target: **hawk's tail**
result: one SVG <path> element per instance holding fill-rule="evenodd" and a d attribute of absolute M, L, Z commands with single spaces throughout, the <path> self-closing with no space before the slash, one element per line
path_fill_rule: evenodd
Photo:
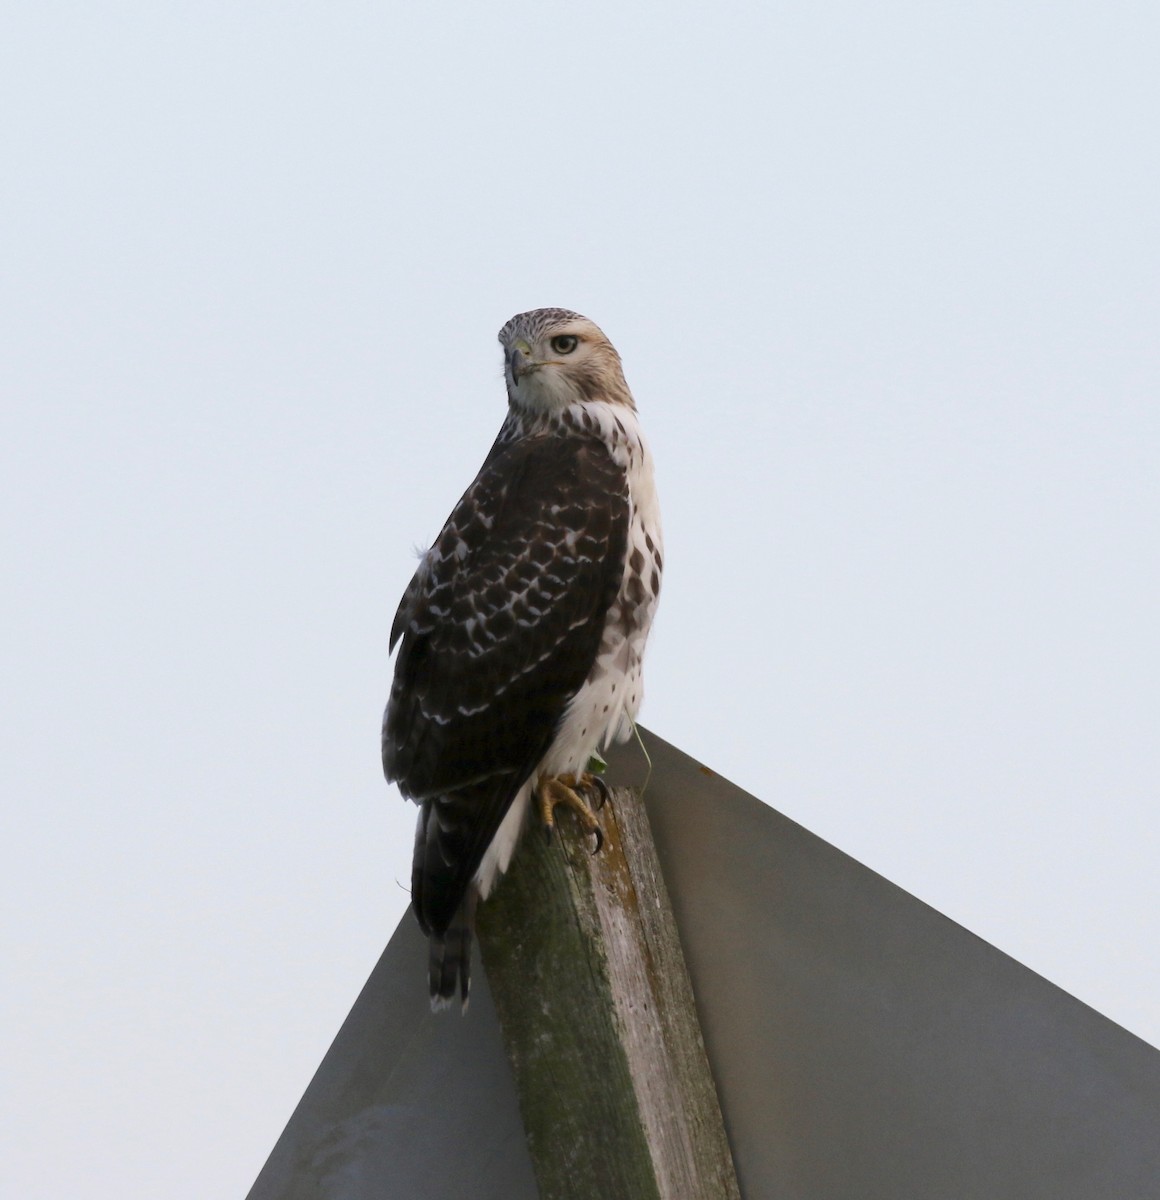
<path fill-rule="evenodd" d="M 518 786 L 518 778 L 498 774 L 423 801 L 416 826 L 411 894 L 414 913 L 421 928 L 430 938 L 429 982 L 433 1008 L 448 1007 L 457 990 L 466 1009 L 475 911 L 482 884 L 474 877 Z"/>
<path fill-rule="evenodd" d="M 438 1011 L 450 1006 L 458 989 L 462 1010 L 466 1011 L 469 999 L 470 979 L 470 964 L 474 930 L 474 913 L 476 905 L 476 891 L 471 888 L 443 935 L 431 933 L 429 940 L 429 986 L 432 1009 Z"/>

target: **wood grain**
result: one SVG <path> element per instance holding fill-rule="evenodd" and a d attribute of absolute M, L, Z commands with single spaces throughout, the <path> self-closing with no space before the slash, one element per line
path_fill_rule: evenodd
<path fill-rule="evenodd" d="M 516 1077 L 525 1128 L 543 1200 L 728 1200 L 739 1192 L 677 931 L 642 802 L 634 790 L 617 788 L 599 815 L 606 840 L 598 855 L 570 813 L 559 813 L 559 832 L 548 845 L 539 826 L 529 827 L 508 873 L 477 916 L 483 961 Z"/>

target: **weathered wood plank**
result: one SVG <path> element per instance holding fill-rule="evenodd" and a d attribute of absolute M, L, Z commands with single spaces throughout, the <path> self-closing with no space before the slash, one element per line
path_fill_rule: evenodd
<path fill-rule="evenodd" d="M 677 933 L 643 805 L 633 790 L 617 789 L 600 814 L 606 845 L 596 856 L 570 813 L 559 812 L 561 833 L 547 846 L 539 829 L 529 829 L 508 873 L 478 915 L 480 948 L 517 1081 L 523 1118 L 543 1200 L 646 1200 L 721 1200 L 740 1195 Z"/>

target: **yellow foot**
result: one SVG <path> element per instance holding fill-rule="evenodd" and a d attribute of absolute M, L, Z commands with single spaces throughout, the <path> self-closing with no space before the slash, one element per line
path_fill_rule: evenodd
<path fill-rule="evenodd" d="M 598 797 L 597 808 L 601 808 L 610 795 L 607 786 L 599 776 L 586 772 L 577 777 L 569 774 L 542 778 L 537 786 L 535 796 L 549 842 L 555 825 L 554 811 L 557 806 L 563 805 L 576 813 L 586 832 L 595 835 L 595 845 L 593 853 L 599 852 L 603 844 L 603 835 L 592 809 L 580 792 L 595 791 Z"/>

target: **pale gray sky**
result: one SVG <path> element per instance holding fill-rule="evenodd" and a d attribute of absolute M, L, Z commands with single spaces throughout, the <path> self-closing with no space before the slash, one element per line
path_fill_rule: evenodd
<path fill-rule="evenodd" d="M 245 1194 L 405 906 L 414 812 L 381 782 L 377 744 L 391 615 L 414 562 L 476 470 L 504 413 L 497 329 L 515 311 L 550 303 L 582 310 L 620 347 L 657 459 L 668 546 L 665 592 L 647 666 L 646 725 L 1153 1043 L 1160 1042 L 1155 962 L 1160 954 L 1160 631 L 1160 225 L 1158 33 L 1154 3 L 397 5 L 202 3 L 8 4 L 0 7 L 0 553 L 4 941 L 2 1194 L 28 1200 L 76 1194 L 178 1200 Z"/>

